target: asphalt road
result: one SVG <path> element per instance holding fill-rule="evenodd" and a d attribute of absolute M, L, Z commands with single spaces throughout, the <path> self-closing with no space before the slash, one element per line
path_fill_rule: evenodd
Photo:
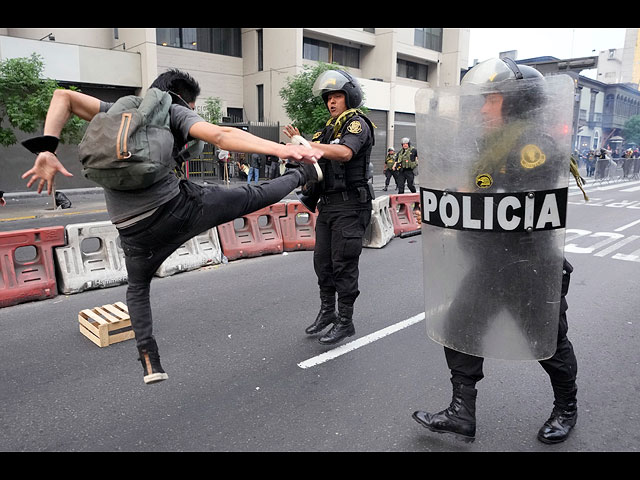
<path fill-rule="evenodd" d="M 640 180 L 588 188 L 591 199 L 586 205 L 575 188 L 571 189 L 565 255 L 575 267 L 568 299 L 569 336 L 578 355 L 579 423 L 567 442 L 550 447 L 535 440 L 537 431 L 552 410 L 552 392 L 546 375 L 537 362 L 485 360 L 485 379 L 479 384 L 476 442 L 469 444 L 425 430 L 410 417 L 414 409 L 438 410 L 447 406 L 452 395 L 442 347 L 426 337 L 421 294 L 423 277 L 421 236 L 394 239 L 382 249 L 365 249 L 361 258 L 360 296 L 355 306 L 356 335 L 338 347 L 325 347 L 303 332 L 319 307 L 311 251 L 244 259 L 152 281 L 155 332 L 168 381 L 145 386 L 133 339 L 101 349 L 79 334 L 77 316 L 80 310 L 125 299 L 125 286 L 89 291 L 0 309 L 0 451 L 59 451 L 370 452 L 637 452 L 640 448 L 640 420 L 636 405 L 640 391 L 639 368 Z M 27 220 L 0 222 L 0 227 L 27 225 Z"/>

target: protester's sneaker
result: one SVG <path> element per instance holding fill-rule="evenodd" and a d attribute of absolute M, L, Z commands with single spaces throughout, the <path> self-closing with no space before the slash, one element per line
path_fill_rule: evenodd
<path fill-rule="evenodd" d="M 146 384 L 150 384 L 162 381 L 168 379 L 168 374 L 164 372 L 160 362 L 160 359 L 156 342 L 154 340 L 150 343 L 138 348 L 139 354 L 138 360 L 141 361 L 144 372 L 144 381 Z"/>

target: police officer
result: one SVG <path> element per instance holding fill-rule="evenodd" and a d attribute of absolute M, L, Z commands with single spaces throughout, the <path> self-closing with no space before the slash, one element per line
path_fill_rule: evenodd
<path fill-rule="evenodd" d="M 359 108 L 363 103 L 363 92 L 357 80 L 343 70 L 328 70 L 319 75 L 313 86 L 313 94 L 322 97 L 331 116 L 323 129 L 313 135 L 313 145 L 323 152 L 323 157 L 318 163 L 322 169 L 324 181 L 303 192 L 315 208 L 316 200 L 319 213 L 316 222 L 316 240 L 314 250 L 314 267 L 318 280 L 321 304 L 320 310 L 314 322 L 304 331 L 308 334 L 316 334 L 333 324 L 331 329 L 319 339 L 320 344 L 331 345 L 355 334 L 353 319 L 354 302 L 358 296 L 359 259 L 362 249 L 362 238 L 371 218 L 373 190 L 367 178 L 369 159 L 374 140 L 372 123 Z M 283 132 L 290 137 L 299 133 L 296 127 L 287 126 Z"/>
<path fill-rule="evenodd" d="M 522 176 L 527 174 L 530 185 L 544 185 L 550 160 L 555 155 L 554 142 L 549 138 L 531 132 L 532 119 L 527 117 L 528 112 L 535 111 L 541 106 L 544 77 L 532 67 L 516 65 L 511 59 L 496 60 L 481 63 L 468 72 L 461 82 L 477 83 L 490 85 L 481 110 L 487 132 L 478 147 L 478 160 L 469 175 L 469 191 L 511 191 Z M 480 342 L 481 338 L 471 338 L 460 319 L 464 317 L 473 319 L 474 325 L 484 322 L 498 311 L 515 306 L 528 293 L 507 288 L 491 290 L 491 295 L 477 282 L 480 277 L 485 284 L 500 284 L 492 275 L 516 278 L 527 254 L 526 249 L 539 248 L 542 256 L 557 255 L 543 245 L 523 244 L 522 236 L 510 233 L 499 265 L 488 265 L 480 251 L 473 255 L 477 262 L 470 267 L 477 272 L 465 278 L 459 288 L 460 293 L 454 300 L 446 318 L 445 327 L 464 336 L 469 351 L 477 351 L 477 346 L 472 347 L 473 342 Z M 566 440 L 577 420 L 577 363 L 572 344 L 567 337 L 566 299 L 572 267 L 564 258 L 560 313 L 556 350 L 552 358 L 538 361 L 549 376 L 554 394 L 554 406 L 550 417 L 539 430 L 537 438 L 544 443 L 558 443 Z M 466 441 L 474 441 L 476 426 L 475 410 L 477 392 L 476 385 L 483 377 L 483 357 L 472 355 L 444 346 L 445 358 L 450 371 L 453 390 L 452 401 L 448 408 L 436 413 L 415 411 L 412 418 L 433 432 L 454 434 Z M 508 86 L 524 79 L 536 79 L 526 89 L 518 90 Z M 539 270 L 540 279 L 559 272 L 548 273 Z M 548 262 L 552 265 L 560 262 Z"/>
<path fill-rule="evenodd" d="M 394 168 L 395 164 L 395 151 L 392 147 L 388 149 L 388 153 L 385 160 L 384 171 L 385 177 L 385 185 L 382 191 L 387 191 L 390 182 L 390 178 L 393 177 L 396 185 L 396 191 L 398 187 L 397 175 Z"/>
<path fill-rule="evenodd" d="M 398 193 L 403 195 L 405 183 L 406 182 L 408 188 L 412 193 L 416 193 L 416 189 L 414 185 L 414 170 L 418 165 L 417 149 L 411 146 L 410 140 L 407 136 L 401 139 L 402 147 L 396 156 L 396 168 L 398 172 Z"/>

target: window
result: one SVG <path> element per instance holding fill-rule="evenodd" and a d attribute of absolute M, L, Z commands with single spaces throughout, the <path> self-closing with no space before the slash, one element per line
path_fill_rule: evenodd
<path fill-rule="evenodd" d="M 339 45 L 335 44 L 336 45 L 332 45 L 332 62 L 334 62 L 347 67 L 359 68 L 359 50 L 355 48 L 346 46 Z"/>
<path fill-rule="evenodd" d="M 414 45 L 433 50 L 437 51 L 442 52 L 442 28 L 416 28 L 414 31 Z"/>
<path fill-rule="evenodd" d="M 158 45 L 167 46 L 238 57 L 242 57 L 241 44 L 241 33 L 239 28 L 158 28 L 156 31 L 156 42 Z"/>
<path fill-rule="evenodd" d="M 238 108 L 228 107 L 227 110 L 228 121 L 231 122 L 239 123 L 243 122 L 243 110 L 242 108 Z"/>
<path fill-rule="evenodd" d="M 397 62 L 397 76 L 400 77 L 418 80 L 427 82 L 428 72 L 428 66 L 424 64 L 420 64 L 406 60 L 398 59 Z"/>
<path fill-rule="evenodd" d="M 320 61 L 327 63 L 329 62 L 329 43 L 323 41 L 307 38 L 303 38 L 303 58 L 310 60 Z"/>
<path fill-rule="evenodd" d="M 310 60 L 319 61 L 327 63 L 337 63 L 346 67 L 359 68 L 360 49 L 356 48 L 337 44 L 333 44 L 323 41 L 304 37 L 303 40 L 303 58 Z"/>
<path fill-rule="evenodd" d="M 261 29 L 257 30 L 257 43 L 258 53 L 257 51 L 258 59 L 258 71 L 262 71 L 263 69 L 263 31 L 264 30 Z"/>
<path fill-rule="evenodd" d="M 264 87 L 261 83 L 261 85 L 257 85 L 257 93 L 258 115 L 258 119 L 259 123 L 264 121 Z"/>

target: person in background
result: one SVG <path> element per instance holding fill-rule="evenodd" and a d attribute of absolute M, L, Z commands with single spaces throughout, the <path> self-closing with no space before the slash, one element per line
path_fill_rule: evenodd
<path fill-rule="evenodd" d="M 393 147 L 390 147 L 386 156 L 383 171 L 385 175 L 385 185 L 382 191 L 387 191 L 390 180 L 393 176 L 395 183 L 395 189 L 398 190 L 398 184 L 397 175 L 394 169 L 395 163 L 395 151 Z"/>
<path fill-rule="evenodd" d="M 418 165 L 418 158 L 417 149 L 411 145 L 409 137 L 405 137 L 401 139 L 402 149 L 396 154 L 396 168 L 398 172 L 398 194 L 404 194 L 405 181 L 410 192 L 416 193 L 416 189 L 414 184 L 415 178 L 414 170 Z"/>
<path fill-rule="evenodd" d="M 250 156 L 249 170 L 248 175 L 248 184 L 250 184 L 253 180 L 256 185 L 258 184 L 259 180 L 261 161 L 261 156 L 256 153 L 252 153 Z"/>

